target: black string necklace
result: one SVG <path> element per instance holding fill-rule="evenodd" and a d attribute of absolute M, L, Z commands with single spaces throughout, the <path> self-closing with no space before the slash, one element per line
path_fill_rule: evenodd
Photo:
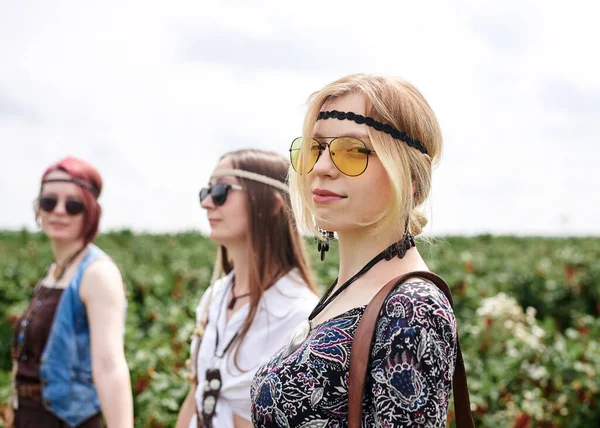
<path fill-rule="evenodd" d="M 214 357 L 222 359 L 229 349 L 237 337 L 239 333 L 239 331 L 235 333 L 235 334 L 230 341 L 226 346 L 222 352 L 218 356 L 219 336 L 219 325 L 221 317 L 223 307 L 225 302 L 224 301 L 228 294 L 228 292 L 225 292 L 222 298 L 221 302 L 219 306 L 219 310 L 216 319 L 216 333 L 215 346 Z M 233 289 L 235 286 L 235 275 L 232 279 L 232 286 L 231 291 L 233 295 Z M 232 309 L 234 305 L 229 302 L 228 309 Z"/>
<path fill-rule="evenodd" d="M 202 423 L 204 428 L 213 428 L 213 419 L 215 415 L 216 407 L 220 395 L 220 391 L 222 384 L 222 378 L 220 370 L 217 366 L 213 368 L 207 368 L 205 375 L 205 379 L 203 387 L 202 407 Z M 215 323 L 216 323 L 216 329 L 215 348 L 213 357 L 221 361 L 235 341 L 239 334 L 239 330 L 237 331 L 221 353 L 218 353 L 219 341 L 219 327 L 222 311 L 226 298 L 229 293 L 225 291 L 221 300 Z M 231 303 L 227 304 L 228 309 L 234 309 L 236 297 L 234 294 Z M 235 286 L 235 277 L 233 277 L 231 290 L 232 294 Z M 237 296 L 238 298 L 244 296 Z"/>
<path fill-rule="evenodd" d="M 78 256 L 86 249 L 87 245 L 85 245 L 82 247 L 65 261 L 61 263 L 56 260 L 56 265 L 54 270 L 53 275 L 56 281 L 60 280 L 63 277 L 66 270 L 73 261 Z"/>
<path fill-rule="evenodd" d="M 402 241 L 392 244 L 368 262 L 363 268 L 344 283 L 334 292 L 333 291 L 338 282 L 337 277 L 327 290 L 307 319 L 296 328 L 292 334 L 291 339 L 284 352 L 280 355 L 280 359 L 286 358 L 298 349 L 301 344 L 305 341 L 313 328 L 312 320 L 320 313 L 346 289 L 354 282 L 382 260 L 388 261 L 396 257 L 401 259 L 405 256 L 409 249 L 415 246 L 415 242 L 413 236 L 407 231 Z"/>
<path fill-rule="evenodd" d="M 229 310 L 233 310 L 236 304 L 238 299 L 246 297 L 250 295 L 250 292 L 236 296 L 235 293 L 235 275 L 232 279 L 232 286 L 231 291 L 232 297 L 229 304 L 228 303 L 228 308 Z"/>
<path fill-rule="evenodd" d="M 410 233 L 407 233 L 401 242 L 394 243 L 381 252 L 372 259 L 361 269 L 354 275 L 340 286 L 336 291 L 331 294 L 338 282 L 338 277 L 334 281 L 324 294 L 317 305 L 308 317 L 308 319 L 312 329 L 312 320 L 330 304 L 346 289 L 354 282 L 367 272 L 378 263 L 383 260 L 389 261 L 395 257 L 402 259 L 410 248 L 415 246 L 414 239 Z"/>

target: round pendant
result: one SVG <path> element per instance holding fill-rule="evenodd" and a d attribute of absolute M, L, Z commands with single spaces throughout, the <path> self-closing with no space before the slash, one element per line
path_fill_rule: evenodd
<path fill-rule="evenodd" d="M 216 401 L 215 397 L 209 396 L 204 399 L 203 404 L 203 411 L 208 414 L 212 414 L 215 409 Z"/>
<path fill-rule="evenodd" d="M 306 319 L 299 325 L 295 328 L 292 334 L 290 341 L 282 355 L 283 358 L 286 358 L 297 350 L 306 340 L 310 332 L 311 328 L 310 320 Z"/>
<path fill-rule="evenodd" d="M 212 379 L 209 384 L 210 385 L 210 389 L 214 391 L 219 390 L 220 390 L 221 384 L 220 380 L 218 379 Z"/>

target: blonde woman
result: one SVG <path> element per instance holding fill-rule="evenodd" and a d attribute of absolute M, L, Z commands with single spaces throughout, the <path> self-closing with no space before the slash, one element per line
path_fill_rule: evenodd
<path fill-rule="evenodd" d="M 348 425 L 348 379 L 350 352 L 356 329 L 368 303 L 390 280 L 408 273 L 408 279 L 387 297 L 378 321 L 370 357 L 361 419 L 363 426 L 445 426 L 457 353 L 457 337 L 454 313 L 445 295 L 432 282 L 410 272 L 429 271 L 415 245 L 413 236 L 420 234 L 426 221 L 418 209 L 430 192 L 432 166 L 440 157 L 442 141 L 439 125 L 429 104 L 414 86 L 404 80 L 364 75 L 352 75 L 333 82 L 311 96 L 301 138 L 294 139 L 290 151 L 293 168 L 290 172 L 291 196 L 298 224 L 320 237 L 323 254 L 335 232 L 339 240 L 340 274 L 303 325 L 298 328 L 289 346 L 276 354 L 258 370 L 252 385 L 252 414 L 255 427 L 299 426 L 344 427 Z"/>

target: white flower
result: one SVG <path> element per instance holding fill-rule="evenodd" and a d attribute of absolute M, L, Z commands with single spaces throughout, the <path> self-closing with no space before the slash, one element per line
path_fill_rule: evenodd
<path fill-rule="evenodd" d="M 549 377 L 549 373 L 547 369 L 543 366 L 539 366 L 535 365 L 531 367 L 529 371 L 530 375 L 530 376 L 533 380 L 537 380 L 539 381 L 548 377 Z"/>
<path fill-rule="evenodd" d="M 545 332 L 543 329 L 536 325 L 533 325 L 531 329 L 532 334 L 536 337 L 538 338 L 542 338 L 545 336 Z"/>
<path fill-rule="evenodd" d="M 515 321 L 520 320 L 524 320 L 523 310 L 515 299 L 506 295 L 507 294 L 501 292 L 495 296 L 481 300 L 481 305 L 477 310 L 477 315 L 482 317 L 487 316 L 495 318 L 505 318 L 512 319 Z"/>
<path fill-rule="evenodd" d="M 473 258 L 470 252 L 466 251 L 464 251 L 460 254 L 460 258 L 462 262 L 468 262 L 473 260 Z"/>
<path fill-rule="evenodd" d="M 565 332 L 566 336 L 570 339 L 574 340 L 578 338 L 578 334 L 576 330 L 572 328 L 567 328 Z"/>

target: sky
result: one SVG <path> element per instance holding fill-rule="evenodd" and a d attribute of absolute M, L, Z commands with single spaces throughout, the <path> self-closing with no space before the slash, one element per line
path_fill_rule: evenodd
<path fill-rule="evenodd" d="M 444 151 L 439 166 L 434 170 L 433 191 L 424 212 L 429 216 L 428 234 L 600 235 L 600 181 L 596 166 L 600 155 L 600 27 L 596 22 L 600 5 L 591 1 L 392 1 L 346 2 L 218 1 L 77 1 L 5 0 L 0 3 L 0 229 L 36 228 L 32 208 L 43 169 L 66 155 L 85 158 L 99 169 L 104 181 L 101 232 L 124 228 L 155 233 L 210 229 L 197 197 L 222 153 L 240 148 L 261 148 L 286 154 L 292 139 L 299 135 L 308 96 L 336 78 L 359 72 L 403 77 L 418 87 L 434 109 L 443 131 Z"/>

